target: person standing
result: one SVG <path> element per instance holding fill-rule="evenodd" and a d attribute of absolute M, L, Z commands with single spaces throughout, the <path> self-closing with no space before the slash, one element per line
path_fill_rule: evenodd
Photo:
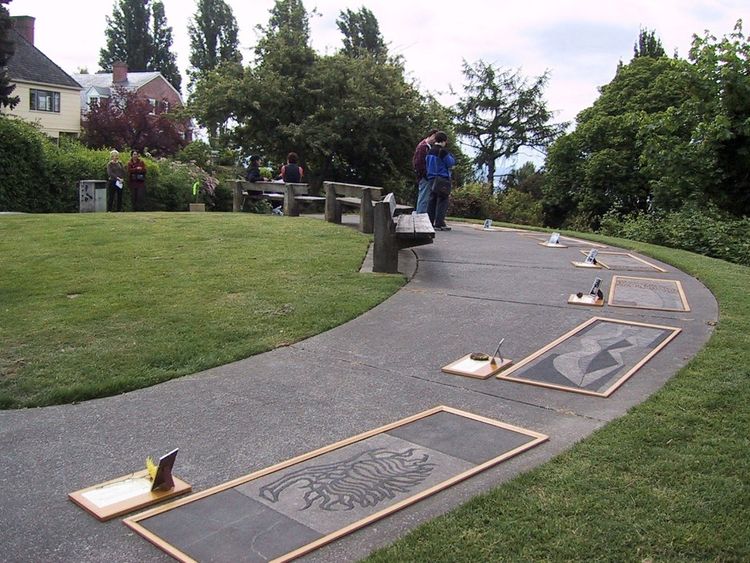
<path fill-rule="evenodd" d="M 124 186 L 125 173 L 125 169 L 120 160 L 119 152 L 113 149 L 110 153 L 110 160 L 106 167 L 108 178 L 108 189 L 107 210 L 121 212 L 122 210 L 122 194 Z"/>
<path fill-rule="evenodd" d="M 146 181 L 146 166 L 137 150 L 131 151 L 131 158 L 128 163 L 129 185 L 133 211 L 145 211 Z"/>
<path fill-rule="evenodd" d="M 438 131 L 435 129 L 431 129 L 425 138 L 420 141 L 415 150 L 412 163 L 417 179 L 418 187 L 418 193 L 416 209 L 416 213 L 426 213 L 430 197 L 430 193 L 429 184 L 427 179 L 426 160 L 427 153 L 430 149 L 435 140 L 435 136 Z"/>
<path fill-rule="evenodd" d="M 451 170 L 456 164 L 455 158 L 447 149 L 447 134 L 441 131 L 436 133 L 434 143 L 427 153 L 426 160 L 427 177 L 430 191 L 430 197 L 427 211 L 435 230 L 446 231 L 452 230 L 445 222 L 451 188 Z"/>
<path fill-rule="evenodd" d="M 298 165 L 298 155 L 294 152 L 289 152 L 287 159 L 287 163 L 281 169 L 281 179 L 286 183 L 300 183 L 304 175 L 304 171 L 302 167 Z"/>

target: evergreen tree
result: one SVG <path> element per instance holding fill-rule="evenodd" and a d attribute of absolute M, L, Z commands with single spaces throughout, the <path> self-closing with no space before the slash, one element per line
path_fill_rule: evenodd
<path fill-rule="evenodd" d="M 194 81 L 199 75 L 215 69 L 222 62 L 241 62 L 242 57 L 239 51 L 238 26 L 231 7 L 223 0 L 197 0 L 197 10 L 188 26 L 191 47 L 190 62 L 192 69 L 190 74 Z"/>
<path fill-rule="evenodd" d="M 497 68 L 480 60 L 473 66 L 465 62 L 463 72 L 466 79 L 463 95 L 455 107 L 455 131 L 477 152 L 473 162 L 480 169 L 486 167 L 489 184 L 494 186 L 496 161 L 501 158 L 508 158 L 516 154 L 523 146 L 542 149 L 547 146 L 564 131 L 567 124 L 551 124 L 552 115 L 543 99 L 543 91 L 548 78 L 547 72 L 530 83 L 517 72 Z"/>
<path fill-rule="evenodd" d="M 0 0 L 0 108 L 7 106 L 12 109 L 18 104 L 20 100 L 18 96 L 10 96 L 15 88 L 15 84 L 10 84 L 7 68 L 7 64 L 14 52 L 14 44 L 10 36 L 10 31 L 12 24 L 8 10 L 2 5 L 8 3 L 12 0 Z"/>
<path fill-rule="evenodd" d="M 172 37 L 172 27 L 167 25 L 164 6 L 161 0 L 156 0 L 153 5 L 153 17 L 152 50 L 151 59 L 148 64 L 149 70 L 155 71 L 159 71 L 172 85 L 179 93 L 181 85 L 181 76 L 176 63 L 176 56 L 172 49 L 173 38 Z"/>
<path fill-rule="evenodd" d="M 341 12 L 336 22 L 339 29 L 344 36 L 343 42 L 344 44 L 343 53 L 351 57 L 373 56 L 377 58 L 385 58 L 387 54 L 387 48 L 380 31 L 377 19 L 369 9 L 362 7 L 359 11 L 355 12 L 348 9 Z"/>

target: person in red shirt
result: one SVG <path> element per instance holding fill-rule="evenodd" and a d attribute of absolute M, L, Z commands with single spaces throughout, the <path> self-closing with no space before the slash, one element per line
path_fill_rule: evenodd
<path fill-rule="evenodd" d="M 145 211 L 146 185 L 146 166 L 137 150 L 131 151 L 131 158 L 128 163 L 129 187 L 131 194 L 131 199 L 133 211 Z"/>
<path fill-rule="evenodd" d="M 412 163 L 417 178 L 418 186 L 418 196 L 416 208 L 416 213 L 427 213 L 430 196 L 430 186 L 427 179 L 426 158 L 427 154 L 435 140 L 435 136 L 438 130 L 433 128 L 421 142 L 416 147 Z"/>

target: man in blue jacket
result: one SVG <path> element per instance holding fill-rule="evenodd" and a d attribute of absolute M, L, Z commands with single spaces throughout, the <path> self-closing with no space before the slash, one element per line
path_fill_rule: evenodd
<path fill-rule="evenodd" d="M 447 143 L 447 136 L 445 132 L 440 131 L 435 134 L 435 139 L 426 157 L 426 172 L 431 192 L 427 211 L 435 230 L 446 231 L 452 230 L 445 222 L 451 188 L 451 170 L 456 164 L 454 156 L 446 149 Z"/>

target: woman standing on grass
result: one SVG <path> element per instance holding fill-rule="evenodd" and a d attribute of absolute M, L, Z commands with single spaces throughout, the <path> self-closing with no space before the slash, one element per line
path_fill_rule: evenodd
<path fill-rule="evenodd" d="M 133 211 L 145 211 L 145 206 L 146 184 L 145 185 L 146 173 L 146 167 L 137 150 L 131 151 L 131 158 L 128 163 L 129 183 Z"/>
<path fill-rule="evenodd" d="M 108 189 L 107 210 L 121 212 L 122 210 L 122 194 L 124 186 L 125 172 L 124 167 L 119 158 L 119 152 L 113 149 L 110 153 L 110 160 L 107 165 L 108 183 Z"/>

